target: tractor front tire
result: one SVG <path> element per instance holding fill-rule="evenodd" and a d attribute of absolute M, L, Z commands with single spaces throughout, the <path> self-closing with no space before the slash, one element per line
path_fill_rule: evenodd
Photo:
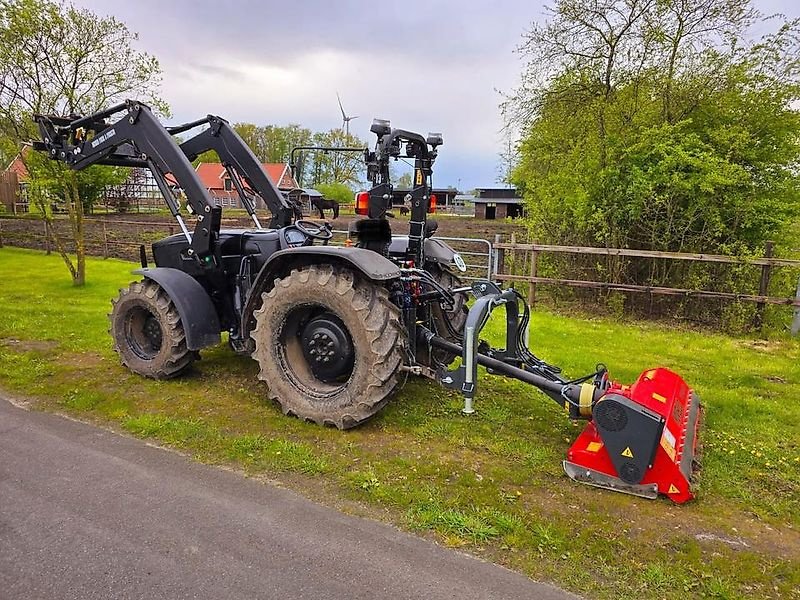
<path fill-rule="evenodd" d="M 262 305 L 254 314 L 256 326 L 251 334 L 256 347 L 253 357 L 260 365 L 259 378 L 267 383 L 270 398 L 280 406 L 283 413 L 322 425 L 346 429 L 359 425 L 379 412 L 400 382 L 400 368 L 408 354 L 407 336 L 400 320 L 400 311 L 391 301 L 385 288 L 355 276 L 353 272 L 324 265 L 294 270 L 288 275 L 275 281 L 274 287 L 262 296 Z"/>
<path fill-rule="evenodd" d="M 169 296 L 155 281 L 145 280 L 132 283 L 128 288 L 120 290 L 119 297 L 113 300 L 109 332 L 114 340 L 114 350 L 119 354 L 122 364 L 137 374 L 154 379 L 168 379 L 178 376 L 188 368 L 199 355 L 187 348 L 184 329 L 177 310 Z"/>

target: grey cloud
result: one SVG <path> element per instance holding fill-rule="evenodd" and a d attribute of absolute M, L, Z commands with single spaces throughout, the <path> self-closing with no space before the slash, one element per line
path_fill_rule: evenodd
<path fill-rule="evenodd" d="M 471 1 L 444 0 L 385 2 L 358 0 L 307 0 L 283 1 L 229 0 L 225 2 L 205 0 L 72 0 L 100 14 L 112 14 L 140 34 L 140 46 L 160 59 L 164 69 L 162 96 L 171 105 L 176 121 L 192 119 L 212 111 L 234 121 L 283 124 L 293 122 L 318 130 L 340 126 L 341 120 L 335 94 L 338 89 L 349 113 L 361 115 L 351 129 L 366 140 L 372 116 L 390 118 L 397 126 L 444 132 L 446 142 L 437 165 L 437 184 L 454 184 L 461 177 L 463 187 L 493 184 L 503 139 L 497 89 L 508 91 L 516 84 L 522 65 L 514 51 L 524 31 L 543 16 L 543 2 L 515 0 Z M 761 0 L 755 5 L 765 13 L 778 11 L 800 13 L 798 6 L 777 0 Z"/>

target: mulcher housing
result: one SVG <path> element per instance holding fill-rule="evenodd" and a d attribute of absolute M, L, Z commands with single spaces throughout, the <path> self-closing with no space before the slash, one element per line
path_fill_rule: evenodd
<path fill-rule="evenodd" d="M 376 120 L 370 130 L 378 136 L 375 150 L 364 153 L 372 188 L 359 197 L 356 208 L 366 216 L 350 226 L 354 247 L 330 247 L 331 227 L 302 219 L 267 177 L 253 153 L 223 118 L 213 116 L 165 129 L 144 103 L 128 101 L 86 117 L 35 116 L 42 137 L 33 147 L 76 169 L 102 164 L 149 168 L 182 232 L 152 244 L 155 267 L 148 267 L 142 246 L 142 281 L 133 283 L 112 303 L 111 331 L 122 362 L 136 373 L 155 378 L 177 377 L 196 359 L 199 349 L 218 343 L 224 331 L 234 351 L 254 357 L 271 396 L 286 414 L 340 428 L 354 427 L 378 413 L 409 373 L 427 375 L 464 396 L 464 413 L 474 413 L 481 364 L 489 373 L 515 378 L 542 391 L 574 418 L 589 421 L 569 451 L 563 468 L 573 480 L 651 498 L 662 493 L 677 503 L 690 500 L 700 410 L 697 396 L 679 376 L 664 368 L 646 370 L 631 387 L 610 380 L 605 366 L 573 380 L 531 352 L 523 340 L 530 312 L 519 293 L 485 280 L 464 287 L 451 267 L 464 265 L 454 250 L 433 237 L 431 179 L 441 134 L 420 135 Z M 209 149 L 217 152 L 256 229 L 221 229 L 221 208 L 199 181 L 190 161 Z M 408 236 L 393 236 L 387 215 L 393 193 L 388 164 L 399 157 L 414 160 L 414 186 L 408 197 L 410 219 Z M 505 348 L 492 348 L 479 337 L 493 310 L 503 306 L 506 316 Z M 255 211 L 257 195 L 273 214 L 268 229 L 263 228 Z M 173 136 L 203 126 L 204 130 L 180 144 Z M 182 217 L 184 197 L 187 212 L 196 218 L 191 232 Z M 467 309 L 468 294 L 476 299 Z"/>

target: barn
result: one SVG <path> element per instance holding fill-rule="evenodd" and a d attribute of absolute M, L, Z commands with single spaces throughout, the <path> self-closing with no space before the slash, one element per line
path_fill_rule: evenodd
<path fill-rule="evenodd" d="M 515 188 L 477 188 L 474 201 L 476 218 L 490 220 L 494 219 L 515 218 L 523 217 L 525 212 L 523 199 L 519 197 Z"/>

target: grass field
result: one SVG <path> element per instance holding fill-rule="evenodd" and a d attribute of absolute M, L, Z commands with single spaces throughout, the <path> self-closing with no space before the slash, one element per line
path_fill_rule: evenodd
<path fill-rule="evenodd" d="M 697 500 L 680 508 L 665 500 L 648 501 L 574 484 L 561 473 L 561 461 L 580 428 L 569 423 L 551 400 L 522 384 L 490 376 L 482 378 L 475 416 L 461 416 L 461 399 L 427 381 L 412 379 L 377 418 L 361 428 L 345 432 L 321 428 L 284 417 L 268 401 L 254 361 L 234 356 L 224 345 L 208 350 L 189 376 L 168 382 L 148 381 L 123 370 L 110 347 L 106 317 L 112 297 L 133 278 L 131 262 L 89 260 L 87 287 L 74 289 L 59 258 L 34 251 L 0 248 L 0 386 L 8 392 L 31 399 L 35 408 L 60 412 L 106 425 L 183 450 L 202 461 L 235 466 L 250 475 L 276 480 L 310 497 L 351 512 L 389 521 L 591 598 L 800 598 L 800 342 L 735 338 L 653 324 L 578 318 L 538 311 L 533 318 L 537 353 L 574 374 L 586 373 L 600 360 L 608 365 L 614 378 L 630 383 L 644 369 L 660 364 L 677 370 L 698 390 L 705 404 L 704 453 Z M 500 323 L 492 324 L 488 335 L 498 335 Z"/>

